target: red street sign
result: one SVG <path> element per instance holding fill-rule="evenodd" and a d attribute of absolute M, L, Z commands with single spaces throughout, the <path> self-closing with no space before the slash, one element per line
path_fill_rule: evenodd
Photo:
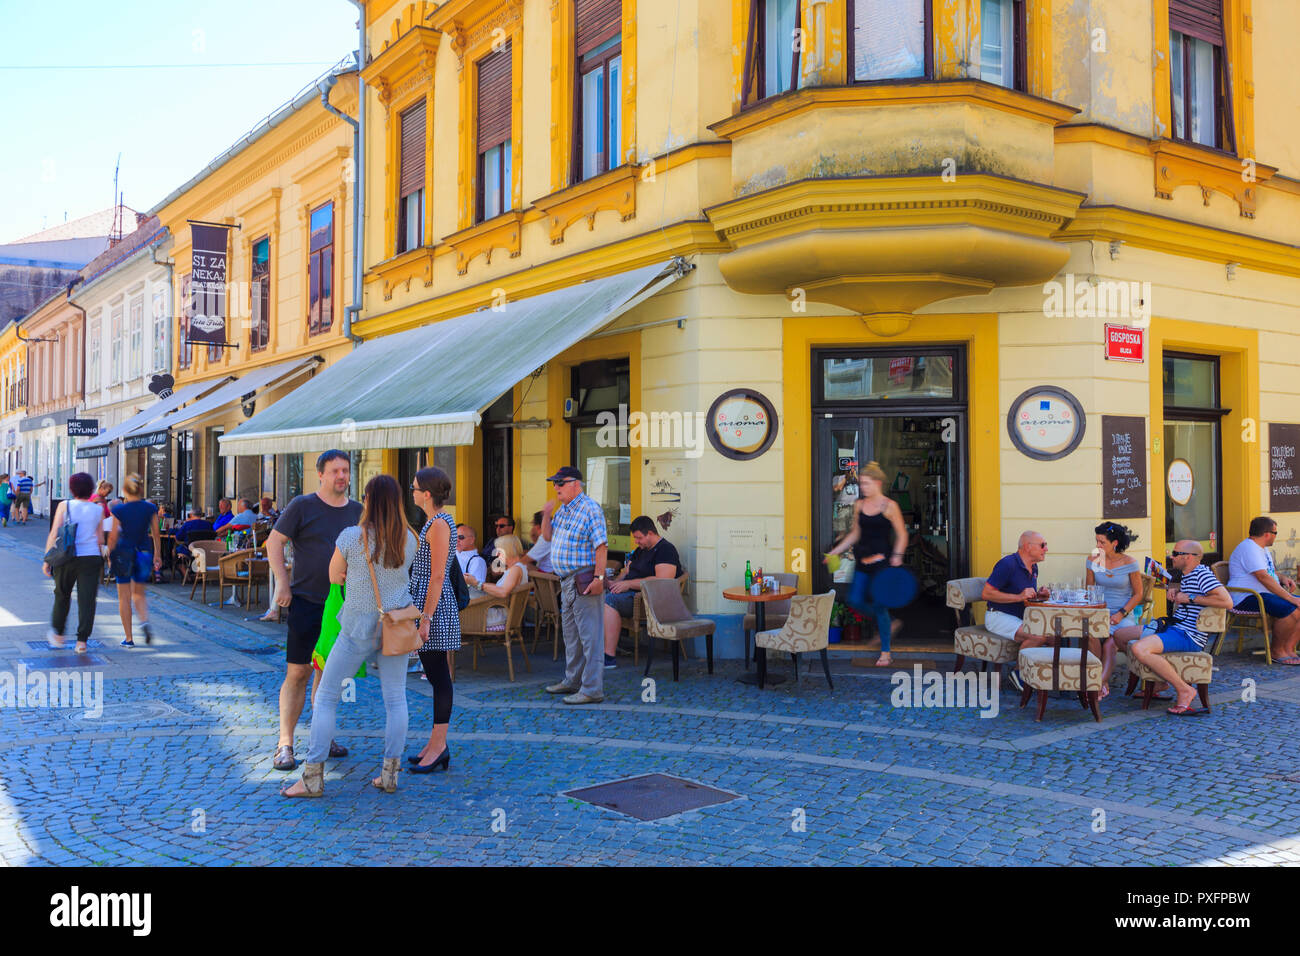
<path fill-rule="evenodd" d="M 1110 324 L 1105 324 L 1105 359 L 1139 363 L 1144 361 L 1144 341 L 1142 329 Z"/>

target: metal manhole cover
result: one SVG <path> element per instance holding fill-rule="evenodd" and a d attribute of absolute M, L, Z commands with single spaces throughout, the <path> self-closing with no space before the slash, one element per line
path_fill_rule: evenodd
<path fill-rule="evenodd" d="M 50 651 L 57 650 L 45 640 L 33 640 L 25 642 L 30 650 L 37 651 Z M 87 645 L 89 650 L 100 650 L 104 649 L 105 645 L 97 639 L 92 638 L 88 640 Z"/>
<path fill-rule="evenodd" d="M 102 655 L 89 653 L 83 654 L 78 654 L 74 652 L 59 652 L 47 657 L 37 658 L 21 658 L 20 663 L 29 671 L 38 671 L 61 670 L 70 668 L 95 667 L 110 665 L 110 660 Z"/>
<path fill-rule="evenodd" d="M 668 775 L 655 773 L 564 792 L 563 795 L 622 813 L 643 821 L 657 820 L 692 810 L 740 799 L 741 795 Z"/>
<path fill-rule="evenodd" d="M 164 701 L 152 700 L 103 704 L 101 713 L 93 717 L 83 709 L 70 709 L 59 712 L 64 719 L 76 724 L 89 724 L 97 727 L 108 726 L 133 725 L 152 720 L 197 719 L 192 715 L 181 711 Z"/>

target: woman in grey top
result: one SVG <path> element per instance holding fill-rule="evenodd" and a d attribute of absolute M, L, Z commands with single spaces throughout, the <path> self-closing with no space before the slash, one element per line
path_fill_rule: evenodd
<path fill-rule="evenodd" d="M 1125 641 L 1115 636 L 1118 629 L 1136 626 L 1141 615 L 1140 607 L 1144 591 L 1139 562 L 1126 553 L 1137 536 L 1125 526 L 1107 521 L 1095 528 L 1096 547 L 1086 563 L 1086 584 L 1101 586 L 1109 613 L 1110 637 L 1102 646 L 1102 672 L 1100 698 L 1104 699 L 1109 693 L 1108 683 L 1118 650 L 1124 649 Z"/>
<path fill-rule="evenodd" d="M 410 605 L 409 574 L 417 549 L 417 540 L 405 521 L 400 485 L 390 476 L 379 475 L 367 482 L 364 497 L 365 505 L 360 524 L 339 534 L 329 569 L 331 583 L 346 583 L 344 605 L 339 613 L 340 633 L 328 657 L 313 706 L 310 742 L 302 779 L 283 794 L 289 797 L 315 797 L 323 794 L 323 765 L 335 730 L 337 707 L 344 681 L 355 674 L 361 664 L 378 656 L 378 667 L 386 715 L 383 771 L 372 783 L 389 794 L 396 790 L 396 776 L 408 726 L 406 694 L 406 655 L 382 656 L 378 604 L 363 541 L 367 543 L 383 609 L 389 611 Z"/>

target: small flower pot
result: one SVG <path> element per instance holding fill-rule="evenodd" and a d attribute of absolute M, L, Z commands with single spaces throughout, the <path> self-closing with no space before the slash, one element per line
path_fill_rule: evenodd
<path fill-rule="evenodd" d="M 842 634 L 842 627 L 838 626 L 831 626 L 829 629 L 828 643 L 835 644 L 840 643 Z"/>
<path fill-rule="evenodd" d="M 842 641 L 849 643 L 860 643 L 862 639 L 861 625 L 857 622 L 844 626 L 842 630 Z"/>

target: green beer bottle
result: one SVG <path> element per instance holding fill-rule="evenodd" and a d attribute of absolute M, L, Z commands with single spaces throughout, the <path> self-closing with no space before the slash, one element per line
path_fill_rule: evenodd
<path fill-rule="evenodd" d="M 751 568 L 751 563 L 747 559 L 744 580 L 744 585 L 747 592 L 751 588 L 753 581 L 753 576 Z"/>

